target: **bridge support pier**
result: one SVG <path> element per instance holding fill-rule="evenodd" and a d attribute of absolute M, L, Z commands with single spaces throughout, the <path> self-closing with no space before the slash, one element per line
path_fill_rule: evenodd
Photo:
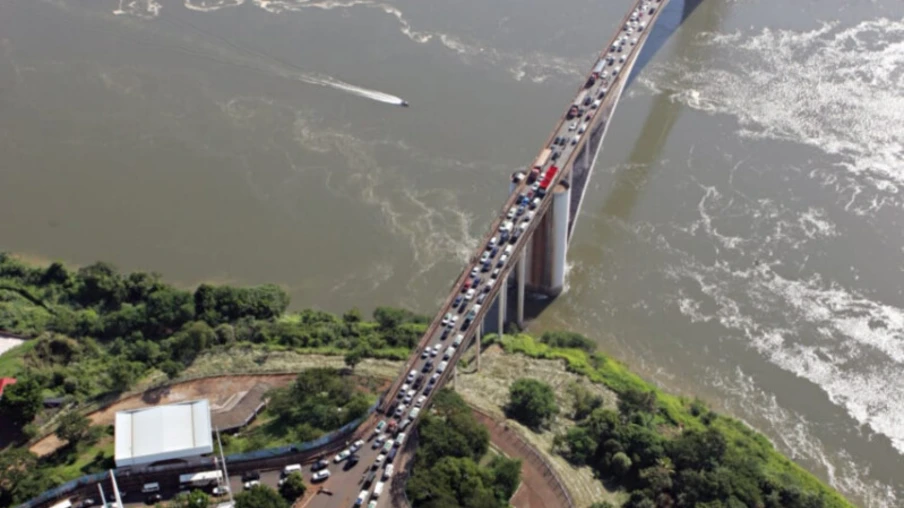
<path fill-rule="evenodd" d="M 516 322 L 519 328 L 523 328 L 524 320 L 524 305 L 526 270 L 526 256 L 522 251 L 522 253 L 516 267 L 517 275 L 517 281 Z"/>
<path fill-rule="evenodd" d="M 504 284 L 498 294 L 497 301 L 498 317 L 497 334 L 501 337 L 504 332 L 504 328 L 507 306 L 507 284 Z"/>

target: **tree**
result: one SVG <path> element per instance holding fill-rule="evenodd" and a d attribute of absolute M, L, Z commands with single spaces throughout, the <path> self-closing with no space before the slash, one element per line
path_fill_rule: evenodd
<path fill-rule="evenodd" d="M 496 494 L 499 501 L 507 503 L 509 499 L 513 496 L 519 485 L 521 480 L 521 468 L 522 464 L 520 460 L 511 459 L 501 456 L 495 456 L 488 465 L 493 475 Z"/>
<path fill-rule="evenodd" d="M 346 366 L 353 370 L 358 363 L 364 358 L 364 352 L 362 348 L 358 347 L 350 351 L 345 355 L 344 360 Z"/>
<path fill-rule="evenodd" d="M 294 472 L 287 476 L 279 487 L 279 491 L 282 496 L 287 501 L 291 503 L 305 494 L 307 488 L 304 482 L 302 475 L 298 472 Z"/>
<path fill-rule="evenodd" d="M 610 466 L 612 471 L 616 476 L 623 477 L 631 470 L 632 462 L 630 458 L 623 452 L 617 452 L 612 458 Z"/>
<path fill-rule="evenodd" d="M 11 506 L 13 503 L 12 498 L 15 487 L 21 483 L 37 465 L 37 456 L 32 453 L 25 448 L 8 448 L 0 453 L 0 506 Z"/>
<path fill-rule="evenodd" d="M 210 499 L 208 495 L 202 491 L 198 490 L 193 490 L 187 493 L 180 493 L 167 504 L 171 508 L 207 508 L 210 504 Z"/>
<path fill-rule="evenodd" d="M 121 392 L 126 391 L 131 386 L 135 379 L 135 373 L 131 363 L 123 360 L 116 360 L 110 367 L 108 371 L 112 390 Z"/>
<path fill-rule="evenodd" d="M 509 401 L 507 411 L 510 416 L 531 428 L 538 429 L 544 425 L 559 412 L 554 393 L 551 387 L 547 384 L 533 379 L 522 378 L 515 381 L 510 388 Z"/>
<path fill-rule="evenodd" d="M 240 493 L 235 496 L 235 508 L 289 508 L 289 503 L 272 488 L 264 485 L 257 485 L 248 490 Z"/>
<path fill-rule="evenodd" d="M 87 435 L 90 425 L 90 420 L 85 416 L 76 412 L 68 412 L 61 417 L 57 432 L 58 437 L 65 440 L 74 446 Z"/>
<path fill-rule="evenodd" d="M 16 383 L 6 387 L 2 398 L 0 398 L 0 413 L 6 415 L 15 425 L 22 426 L 31 422 L 42 407 L 43 399 L 42 394 L 43 388 L 36 377 L 32 375 L 26 374 L 17 379 Z"/>
<path fill-rule="evenodd" d="M 359 309 L 354 307 L 350 309 L 343 314 L 343 321 L 348 324 L 352 324 L 357 323 L 362 321 L 362 315 Z"/>

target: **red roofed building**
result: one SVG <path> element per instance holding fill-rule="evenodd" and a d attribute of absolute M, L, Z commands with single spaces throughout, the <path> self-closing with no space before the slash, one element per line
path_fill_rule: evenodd
<path fill-rule="evenodd" d="M 4 388 L 8 385 L 10 385 L 15 384 L 17 380 L 14 378 L 0 378 L 0 397 L 2 397 L 4 390 Z"/>

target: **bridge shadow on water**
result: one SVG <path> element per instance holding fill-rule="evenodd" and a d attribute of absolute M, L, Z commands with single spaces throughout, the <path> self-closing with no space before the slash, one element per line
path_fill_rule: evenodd
<path fill-rule="evenodd" d="M 667 139 L 682 111 L 682 105 L 671 100 L 668 90 L 657 93 L 655 97 L 643 126 L 627 160 L 627 168 L 616 173 L 597 215 L 606 218 L 625 219 L 630 215 L 640 197 L 656 161 L 660 160 Z M 626 86 L 630 86 L 639 73 L 661 49 L 667 41 L 705 0 L 672 0 L 661 14 L 640 53 Z M 555 299 L 529 298 L 525 299 L 525 319 L 527 323 L 541 314 Z M 613 232 L 611 228 L 600 228 L 591 240 L 594 245 L 605 244 Z M 678 47 L 681 52 L 689 46 L 695 34 L 694 30 L 685 30 L 679 36 Z M 719 2 L 711 2 L 707 12 L 705 26 L 714 27 L 711 17 L 717 14 L 714 8 Z M 514 292 L 510 290 L 508 316 L 514 316 Z"/>

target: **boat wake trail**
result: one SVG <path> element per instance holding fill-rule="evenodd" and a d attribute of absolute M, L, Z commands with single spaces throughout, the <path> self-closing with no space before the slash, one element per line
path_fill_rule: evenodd
<path fill-rule="evenodd" d="M 403 99 L 397 96 L 383 92 L 347 83 L 332 77 L 323 75 L 303 74 L 298 78 L 306 83 L 330 88 L 346 92 L 357 96 L 384 103 L 394 105 L 401 106 L 407 103 Z"/>

